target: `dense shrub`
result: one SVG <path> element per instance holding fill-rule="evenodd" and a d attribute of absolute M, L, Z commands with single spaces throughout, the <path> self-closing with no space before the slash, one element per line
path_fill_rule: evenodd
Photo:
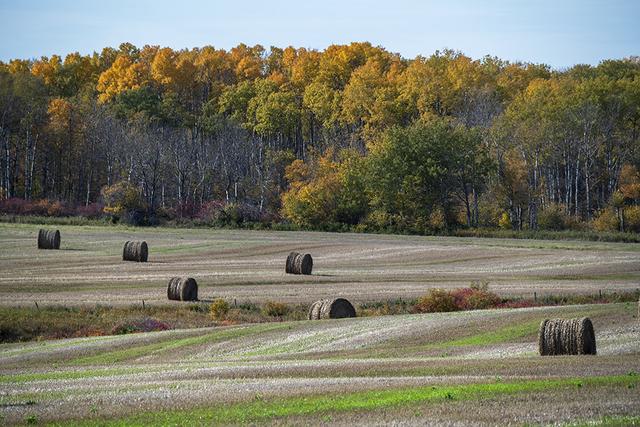
<path fill-rule="evenodd" d="M 29 201 L 23 201 L 24 205 L 24 210 L 23 214 L 28 215 L 32 215 L 53 216 L 50 214 L 55 212 L 55 209 L 50 209 L 51 202 L 47 199 L 42 199 L 31 202 Z"/>
<path fill-rule="evenodd" d="M 488 290 L 488 284 L 486 283 L 473 283 L 469 288 L 460 288 L 450 291 L 438 289 L 431 290 L 428 294 L 418 299 L 417 303 L 414 307 L 414 311 L 419 312 L 445 312 L 463 310 L 473 310 L 495 308 L 502 304 L 502 299 L 496 294 Z"/>
<path fill-rule="evenodd" d="M 213 320 L 224 320 L 229 312 L 230 307 L 227 301 L 221 298 L 218 298 L 211 303 L 210 308 L 210 315 Z"/>
<path fill-rule="evenodd" d="M 289 308 L 286 304 L 272 301 L 267 301 L 262 310 L 263 314 L 273 317 L 280 317 L 284 316 L 289 312 Z"/>
<path fill-rule="evenodd" d="M 76 214 L 86 218 L 92 219 L 96 219 L 100 218 L 103 214 L 103 210 L 104 206 L 100 203 L 93 203 L 81 206 L 76 209 Z"/>
<path fill-rule="evenodd" d="M 625 231 L 640 233 L 640 206 L 631 206 L 624 209 L 624 221 Z"/>
<path fill-rule="evenodd" d="M 457 289 L 451 292 L 455 299 L 456 305 L 459 310 L 472 310 L 494 308 L 500 304 L 502 300 L 498 295 L 488 290 L 488 283 L 479 284 L 475 283 L 468 288 L 463 288 Z"/>
<path fill-rule="evenodd" d="M 195 219 L 202 221 L 204 223 L 212 225 L 218 222 L 226 202 L 219 200 L 213 200 L 203 204 L 200 208 L 195 215 Z"/>
<path fill-rule="evenodd" d="M 121 181 L 109 186 L 102 187 L 101 194 L 105 204 L 104 211 L 116 217 L 119 217 L 129 212 L 139 212 L 145 210 L 145 204 L 140 189 L 136 186 L 126 181 Z"/>
<path fill-rule="evenodd" d="M 566 212 L 563 207 L 557 204 L 552 204 L 538 214 L 538 227 L 544 230 L 553 230 L 557 231 L 566 229 L 568 226 L 570 221 L 569 216 Z"/>
<path fill-rule="evenodd" d="M 25 200 L 17 198 L 11 198 L 0 201 L 0 211 L 5 214 L 21 215 L 25 213 L 25 205 L 30 202 Z"/>
<path fill-rule="evenodd" d="M 219 221 L 223 225 L 238 225 L 249 222 L 259 222 L 261 218 L 260 210 L 255 206 L 244 203 L 228 203 L 223 207 Z"/>
<path fill-rule="evenodd" d="M 47 199 L 42 199 L 33 201 L 17 198 L 5 199 L 7 200 L 0 201 L 0 213 L 18 215 L 47 216 L 55 217 L 68 216 L 77 214 L 76 210 L 59 201 L 51 201 Z"/>
<path fill-rule="evenodd" d="M 428 224 L 431 229 L 437 232 L 442 231 L 446 226 L 445 214 L 441 208 L 437 208 L 430 213 L 429 218 Z"/>
<path fill-rule="evenodd" d="M 160 221 L 158 217 L 146 211 L 142 210 L 131 210 L 123 213 L 119 219 L 119 222 L 134 226 L 156 226 L 160 224 Z"/>
<path fill-rule="evenodd" d="M 468 296 L 465 302 L 466 309 L 473 310 L 485 309 L 494 308 L 498 306 L 501 302 L 501 298 L 496 294 L 486 290 L 473 290 Z"/>
<path fill-rule="evenodd" d="M 204 203 L 194 216 L 198 220 L 206 224 L 214 226 L 238 226 L 247 223 L 265 221 L 269 220 L 262 215 L 258 207 L 244 203 L 229 203 L 217 200 Z"/>
<path fill-rule="evenodd" d="M 449 312 L 458 310 L 454 297 L 450 292 L 440 289 L 431 289 L 427 295 L 419 298 L 414 308 L 415 311 L 420 313 L 439 312 Z"/>
<path fill-rule="evenodd" d="M 619 231 L 619 220 L 617 215 L 613 208 L 607 208 L 598 212 L 596 216 L 591 222 L 591 226 L 595 231 L 602 232 Z"/>

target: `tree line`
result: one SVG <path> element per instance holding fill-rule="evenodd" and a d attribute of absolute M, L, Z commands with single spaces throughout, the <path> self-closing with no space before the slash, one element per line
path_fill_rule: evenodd
<path fill-rule="evenodd" d="M 334 225 L 427 232 L 459 227 L 562 228 L 593 226 L 600 229 L 640 229 L 640 147 L 640 59 L 604 60 L 598 66 L 580 65 L 564 70 L 553 70 L 545 64 L 513 63 L 489 56 L 475 60 L 451 49 L 409 59 L 367 43 L 330 46 L 324 50 L 239 45 L 229 50 L 210 47 L 179 50 L 125 43 L 90 55 L 71 54 L 0 63 L 0 200 L 50 200 L 80 207 L 100 203 L 112 216 L 134 211 L 141 218 L 231 215 L 239 221 L 286 220 L 307 228 Z"/>

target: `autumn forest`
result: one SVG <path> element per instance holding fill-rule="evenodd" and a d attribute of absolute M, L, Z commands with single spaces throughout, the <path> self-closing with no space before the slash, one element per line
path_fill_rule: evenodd
<path fill-rule="evenodd" d="M 180 51 L 154 46 L 139 47 L 126 43 L 91 55 L 76 54 L 0 63 L 0 209 L 4 214 L 60 216 L 71 215 L 91 216 L 144 225 L 166 221 L 197 220 L 208 224 L 285 223 L 304 228 L 431 233 L 463 228 L 480 228 L 618 231 L 640 232 L 640 58 L 634 57 L 555 71 L 545 64 L 513 63 L 489 56 L 475 60 L 450 49 L 410 59 L 364 42 L 330 46 L 324 50 L 239 45 L 229 50 L 206 47 Z"/>

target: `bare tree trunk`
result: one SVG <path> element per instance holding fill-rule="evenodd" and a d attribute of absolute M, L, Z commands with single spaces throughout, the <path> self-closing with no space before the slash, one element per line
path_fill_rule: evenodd
<path fill-rule="evenodd" d="M 4 141 L 4 148 L 3 152 L 4 156 L 4 169 L 3 173 L 4 187 L 4 195 L 7 199 L 12 197 L 11 175 L 10 170 L 11 170 L 10 159 L 10 155 L 9 138 L 7 134 Z"/>
<path fill-rule="evenodd" d="M 473 199 L 474 211 L 473 226 L 478 228 L 479 224 L 479 207 L 478 194 L 474 186 L 473 191 Z"/>
<path fill-rule="evenodd" d="M 577 157 L 575 167 L 575 182 L 574 195 L 575 199 L 574 214 L 577 218 L 579 214 L 579 160 Z"/>
<path fill-rule="evenodd" d="M 586 211 L 587 219 L 591 219 L 591 211 L 590 206 L 591 208 L 590 187 L 590 169 L 589 162 L 585 161 L 585 181 Z"/>

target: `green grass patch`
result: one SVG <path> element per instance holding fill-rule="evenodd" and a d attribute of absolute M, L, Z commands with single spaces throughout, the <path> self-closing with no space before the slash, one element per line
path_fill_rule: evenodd
<path fill-rule="evenodd" d="M 515 340 L 536 334 L 540 324 L 539 320 L 524 322 L 513 325 L 509 325 L 493 331 L 485 332 L 469 336 L 436 343 L 429 344 L 428 347 L 447 348 L 461 346 L 486 345 L 507 343 Z"/>
<path fill-rule="evenodd" d="M 227 405 L 217 405 L 187 410 L 161 411 L 147 412 L 116 420 L 84 420 L 77 425 L 106 425 L 110 426 L 155 425 L 186 425 L 235 424 L 252 423 L 290 416 L 304 416 L 352 411 L 365 411 L 435 402 L 486 399 L 509 394 L 539 392 L 551 389 L 595 387 L 607 386 L 612 387 L 622 387 L 637 386 L 640 381 L 640 377 L 626 375 L 548 380 L 527 380 L 515 382 L 499 382 L 445 386 L 429 386 L 347 393 L 338 395 L 321 395 L 287 398 L 265 399 L 258 395 L 253 401 Z"/>

